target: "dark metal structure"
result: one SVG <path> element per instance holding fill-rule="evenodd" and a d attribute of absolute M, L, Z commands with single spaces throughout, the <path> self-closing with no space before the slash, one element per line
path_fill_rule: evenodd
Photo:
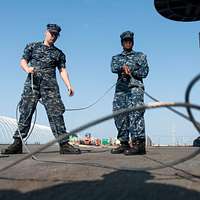
<path fill-rule="evenodd" d="M 193 142 L 193 147 L 200 147 L 200 137 L 196 138 Z"/>
<path fill-rule="evenodd" d="M 200 19 L 200 0 L 154 0 L 154 4 L 156 9 L 160 14 L 161 15 L 166 18 L 177 21 L 189 22 L 194 21 L 199 21 Z"/>

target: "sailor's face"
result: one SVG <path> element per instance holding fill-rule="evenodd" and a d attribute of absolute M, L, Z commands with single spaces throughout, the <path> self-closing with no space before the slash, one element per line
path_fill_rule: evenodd
<path fill-rule="evenodd" d="M 47 37 L 45 39 L 50 43 L 52 44 L 55 43 L 56 39 L 57 41 L 58 35 L 49 31 L 46 31 L 45 37 Z"/>
<path fill-rule="evenodd" d="M 132 49 L 133 45 L 133 44 L 132 40 L 124 40 L 122 44 L 122 45 L 125 50 L 129 50 Z"/>

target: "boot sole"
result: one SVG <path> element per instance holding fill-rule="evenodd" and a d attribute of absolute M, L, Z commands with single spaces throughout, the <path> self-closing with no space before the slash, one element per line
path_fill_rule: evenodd
<path fill-rule="evenodd" d="M 125 151 L 121 152 L 112 152 L 112 151 L 109 153 L 114 154 L 123 154 L 124 152 Z"/>
<path fill-rule="evenodd" d="M 132 156 L 137 155 L 145 155 L 147 153 L 145 152 L 139 153 L 141 152 L 135 153 L 126 153 L 124 152 L 125 157 L 126 156 L 129 156 L 134 155 Z"/>
<path fill-rule="evenodd" d="M 1 150 L 1 154 L 4 155 L 18 154 L 23 154 L 23 152 L 22 151 L 14 152 L 10 152 L 5 150 Z"/>
<path fill-rule="evenodd" d="M 111 149 L 110 153 L 113 154 L 124 154 L 125 151 L 129 149 L 129 148 L 125 149 L 123 151 L 119 152 L 113 152 Z"/>
<path fill-rule="evenodd" d="M 73 155 L 77 154 L 75 155 L 81 154 L 81 151 L 75 152 L 70 152 L 60 151 L 60 154 L 75 154 Z"/>

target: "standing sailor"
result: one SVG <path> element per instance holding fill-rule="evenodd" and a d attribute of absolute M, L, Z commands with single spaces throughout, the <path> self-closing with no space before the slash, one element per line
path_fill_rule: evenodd
<path fill-rule="evenodd" d="M 147 62 L 146 57 L 142 52 L 137 52 L 133 50 L 134 42 L 134 33 L 130 31 L 125 31 L 120 36 L 123 49 L 122 53 L 112 57 L 111 68 L 112 72 L 118 74 L 118 78 L 114 97 L 113 106 L 113 111 L 115 112 L 122 109 L 139 106 L 144 104 L 144 89 L 143 78 L 147 77 L 149 70 Z M 114 118 L 115 124 L 118 131 L 117 137 L 120 141 L 121 145 L 116 148 L 111 150 L 111 153 L 115 154 L 124 153 L 125 155 L 146 154 L 145 145 L 145 131 L 144 114 L 144 110 L 130 112 L 125 115 L 120 115 Z M 131 137 L 131 145 L 128 144 Z"/>
<path fill-rule="evenodd" d="M 56 67 L 58 68 L 60 75 L 68 89 L 69 95 L 73 97 L 74 91 L 70 82 L 65 63 L 66 63 L 65 54 L 59 49 L 54 45 L 57 39 L 60 34 L 61 28 L 56 24 L 48 24 L 47 29 L 45 33 L 45 37 L 43 42 L 34 42 L 29 44 L 25 47 L 24 52 L 20 64 L 23 70 L 28 73 L 28 76 L 25 83 L 24 88 L 19 106 L 20 116 L 18 124 L 18 128 L 13 137 L 15 142 L 6 149 L 1 150 L 2 154 L 18 154 L 22 153 L 22 142 L 19 134 L 19 130 L 23 138 L 26 138 L 30 128 L 31 124 L 31 120 L 37 104 L 40 98 L 46 110 L 52 132 L 57 139 L 61 135 L 65 135 L 62 140 L 59 141 L 60 151 L 61 154 L 79 154 L 81 153 L 80 149 L 76 148 L 69 144 L 69 135 L 66 131 L 63 115 L 65 108 L 61 99 L 59 88 L 56 78 Z"/>

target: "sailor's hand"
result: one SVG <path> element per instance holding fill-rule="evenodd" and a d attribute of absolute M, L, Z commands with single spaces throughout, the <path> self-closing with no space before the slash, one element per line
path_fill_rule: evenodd
<path fill-rule="evenodd" d="M 131 75 L 131 71 L 128 66 L 129 65 L 124 65 L 122 68 L 123 73 L 125 73 L 127 75 Z"/>
<path fill-rule="evenodd" d="M 68 91 L 69 96 L 73 96 L 74 94 L 74 90 L 71 86 L 70 88 L 69 86 Z"/>
<path fill-rule="evenodd" d="M 28 73 L 34 74 L 34 67 L 28 67 L 26 71 Z"/>

